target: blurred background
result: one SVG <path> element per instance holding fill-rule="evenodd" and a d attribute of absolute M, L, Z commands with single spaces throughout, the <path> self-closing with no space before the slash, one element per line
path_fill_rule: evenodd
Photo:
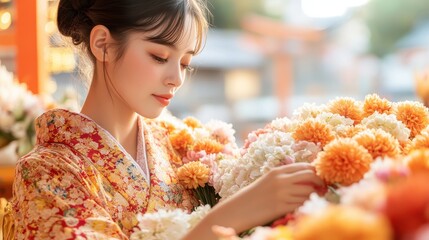
<path fill-rule="evenodd" d="M 236 131 L 236 138 L 240 144 L 250 131 L 260 127 L 277 117 L 290 116 L 294 110 L 306 102 L 322 104 L 337 96 L 349 96 L 361 101 L 366 94 L 375 93 L 392 101 L 415 100 L 426 103 L 429 98 L 429 4 L 425 0 L 208 0 L 212 15 L 211 24 L 204 51 L 193 59 L 192 64 L 196 69 L 176 96 L 169 109 L 177 117 L 193 116 L 204 122 L 214 118 L 232 123 Z M 0 0 L 0 63 L 5 71 L 12 74 L 15 82 L 28 89 L 29 93 L 42 96 L 44 107 L 48 105 L 65 106 L 77 110 L 85 98 L 86 90 L 77 72 L 77 55 L 61 41 L 55 24 L 57 0 Z M 0 130 L 4 121 L 5 104 L 0 102 Z M 6 148 L 12 140 L 0 142 L 0 150 Z M 11 172 L 1 172 L 5 167 L 0 167 L 0 185 L 3 177 Z M 5 74 L 0 74 L 0 82 L 5 79 Z M 0 131 L 0 139 L 6 135 Z M 3 158 L 0 151 L 0 166 Z"/>

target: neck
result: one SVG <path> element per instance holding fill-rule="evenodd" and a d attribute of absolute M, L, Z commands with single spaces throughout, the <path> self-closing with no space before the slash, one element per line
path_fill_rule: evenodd
<path fill-rule="evenodd" d="M 110 133 L 124 148 L 134 159 L 136 159 L 138 126 L 137 119 L 138 115 L 134 112 L 119 99 L 113 88 L 108 90 L 103 79 L 97 79 L 94 77 L 86 99 L 82 108 L 81 112 L 89 117 L 99 125 Z"/>

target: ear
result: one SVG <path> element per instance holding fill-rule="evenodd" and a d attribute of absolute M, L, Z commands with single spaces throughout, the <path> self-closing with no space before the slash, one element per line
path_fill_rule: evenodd
<path fill-rule="evenodd" d="M 95 25 L 91 31 L 90 36 L 90 48 L 92 53 L 98 61 L 102 62 L 106 62 L 110 61 L 113 55 L 112 51 L 109 55 L 108 44 L 112 42 L 112 38 L 109 29 L 102 25 Z"/>

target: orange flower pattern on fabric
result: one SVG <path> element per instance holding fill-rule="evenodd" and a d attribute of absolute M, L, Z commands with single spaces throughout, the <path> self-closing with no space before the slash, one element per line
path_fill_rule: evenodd
<path fill-rule="evenodd" d="M 344 98 L 339 98 L 332 100 L 328 103 L 328 111 L 332 113 L 335 113 L 340 115 L 351 119 L 354 120 L 354 124 L 356 124 L 360 123 L 363 118 L 363 112 L 361 104 L 353 99 L 352 98 L 342 97 Z"/>
<path fill-rule="evenodd" d="M 137 223 L 136 215 L 140 213 L 153 212 L 159 209 L 169 209 L 182 208 L 190 211 L 197 203 L 190 193 L 180 184 L 170 161 L 174 153 L 168 141 L 167 132 L 156 120 L 141 121 L 144 131 L 150 177 L 149 183 L 145 178 L 139 165 L 130 157 L 110 134 L 91 120 L 82 115 L 64 110 L 52 110 L 39 117 L 36 122 L 37 140 L 35 149 L 19 161 L 16 168 L 16 177 L 14 185 L 14 197 L 13 201 L 17 239 L 46 239 L 50 238 L 63 239 L 79 238 L 90 239 L 127 239 Z"/>
<path fill-rule="evenodd" d="M 334 140 L 325 146 L 324 151 L 320 152 L 319 153 L 314 163 L 315 165 L 317 174 L 329 184 L 339 184 L 347 186 L 357 182 L 362 179 L 364 175 L 369 169 L 372 158 L 368 151 L 362 146 L 358 144 L 355 140 L 346 138 L 342 139 L 338 139 Z"/>
<path fill-rule="evenodd" d="M 393 113 L 393 104 L 389 101 L 386 99 L 382 99 L 376 94 L 371 94 L 366 96 L 364 101 L 363 106 L 364 117 L 367 117 L 371 115 L 375 112 L 377 112 L 381 114 L 384 113 L 389 114 Z"/>
<path fill-rule="evenodd" d="M 334 134 L 330 127 L 325 123 L 312 118 L 309 118 L 303 122 L 298 125 L 295 129 L 292 136 L 297 141 L 307 141 L 315 143 L 321 143 L 322 147 L 334 139 Z"/>
<path fill-rule="evenodd" d="M 209 178 L 210 171 L 208 167 L 204 164 L 198 161 L 194 161 L 185 164 L 182 166 L 178 168 L 177 173 L 179 179 L 183 186 L 184 186 L 189 189 L 195 189 L 199 186 L 202 187 L 208 182 Z"/>
<path fill-rule="evenodd" d="M 405 124 L 407 128 L 411 130 L 410 138 L 413 138 L 420 133 L 423 129 L 427 127 L 429 123 L 429 113 L 427 108 L 423 104 L 418 102 L 405 101 L 397 104 L 396 109 L 396 115 L 397 119 Z"/>

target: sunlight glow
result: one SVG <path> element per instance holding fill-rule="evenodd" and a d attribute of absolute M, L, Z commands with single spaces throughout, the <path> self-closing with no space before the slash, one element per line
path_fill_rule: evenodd
<path fill-rule="evenodd" d="M 301 0 L 301 6 L 302 10 L 307 17 L 320 18 L 338 17 L 345 14 L 349 8 L 361 6 L 367 3 L 370 0 Z"/>
<path fill-rule="evenodd" d="M 11 24 L 12 20 L 11 13 L 7 11 L 4 11 L 4 12 L 0 14 L 0 30 L 4 30 L 9 28 Z"/>

